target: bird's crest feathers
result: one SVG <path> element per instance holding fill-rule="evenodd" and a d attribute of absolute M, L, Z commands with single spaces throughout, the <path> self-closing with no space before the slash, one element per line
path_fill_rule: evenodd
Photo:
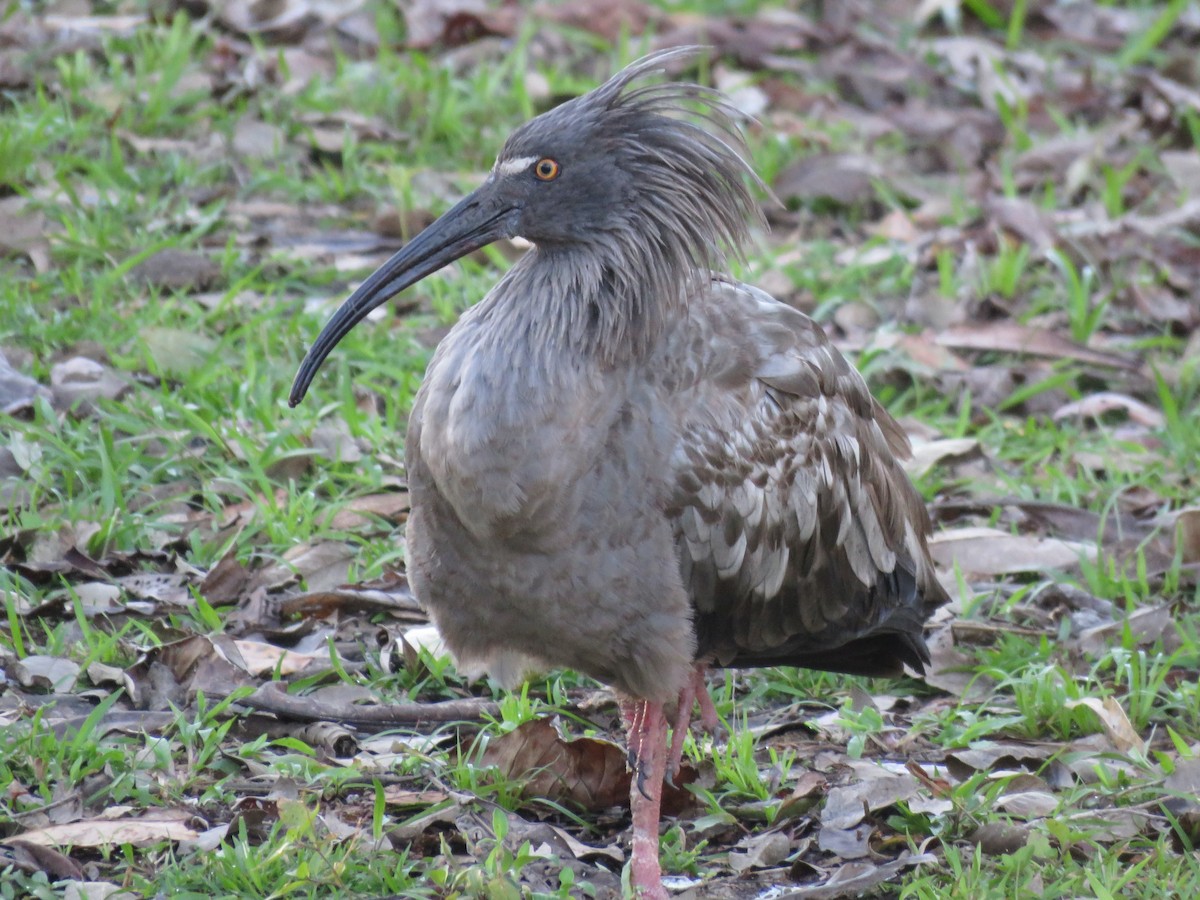
<path fill-rule="evenodd" d="M 770 194 L 749 163 L 746 144 L 737 123 L 743 117 L 717 89 L 679 82 L 638 83 L 671 65 L 704 52 L 704 47 L 679 47 L 651 54 L 629 65 L 593 91 L 562 104 L 523 126 L 510 140 L 497 163 L 496 171 L 517 170 L 543 142 L 557 135 L 583 135 L 588 148 L 601 148 L 630 180 L 629 197 L 591 225 L 585 240 L 564 247 L 542 247 L 548 253 L 569 255 L 579 292 L 592 295 L 600 283 L 605 287 L 594 311 L 607 355 L 651 344 L 676 307 L 707 288 L 712 273 L 725 273 L 729 255 L 740 260 L 749 237 L 749 222 L 763 224 L 763 215 L 751 191 L 751 184 Z M 559 257 L 558 271 L 563 274 L 570 267 Z"/>

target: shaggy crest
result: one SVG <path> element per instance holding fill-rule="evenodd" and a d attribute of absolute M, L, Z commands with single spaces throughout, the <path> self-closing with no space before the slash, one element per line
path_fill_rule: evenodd
<path fill-rule="evenodd" d="M 725 272 L 728 255 L 742 261 L 751 221 L 766 224 L 749 188 L 751 183 L 770 193 L 746 160 L 749 153 L 736 121 L 741 116 L 716 89 L 678 82 L 634 84 L 676 62 L 692 58 L 705 48 L 685 47 L 657 52 L 629 66 L 601 86 L 530 121 L 509 138 L 499 160 L 537 153 L 561 135 L 574 135 L 579 153 L 603 153 L 628 187 L 620 202 L 588 220 L 585 233 L 558 241 L 539 240 L 534 255 L 544 256 L 559 289 L 554 294 L 570 293 L 586 302 L 555 311 L 559 327 L 580 339 L 586 331 L 593 350 L 612 360 L 651 345 L 674 310 L 705 290 L 713 274 Z"/>

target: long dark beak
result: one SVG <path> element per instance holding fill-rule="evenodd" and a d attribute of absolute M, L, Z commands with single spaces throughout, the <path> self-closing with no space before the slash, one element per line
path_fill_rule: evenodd
<path fill-rule="evenodd" d="M 485 185 L 462 200 L 414 238 L 370 276 L 343 304 L 328 322 L 308 351 L 297 372 L 289 396 L 289 406 L 296 407 L 303 398 L 321 364 L 342 338 L 374 309 L 408 287 L 453 261 L 501 238 L 512 236 L 516 208 L 503 202 Z"/>

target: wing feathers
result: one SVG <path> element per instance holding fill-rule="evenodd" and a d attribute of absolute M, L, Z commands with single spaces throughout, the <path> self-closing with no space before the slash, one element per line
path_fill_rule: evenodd
<path fill-rule="evenodd" d="M 668 511 L 676 523 L 684 579 L 694 597 L 700 650 L 727 664 L 797 663 L 836 669 L 837 646 L 861 648 L 845 658 L 854 671 L 897 669 L 901 662 L 919 664 L 923 651 L 921 627 L 928 609 L 944 600 L 922 540 L 930 525 L 922 501 L 897 461 L 910 450 L 903 430 L 870 395 L 864 382 L 809 318 L 746 286 L 718 285 L 709 315 L 737 317 L 737 323 L 700 322 L 712 371 L 697 370 L 694 409 L 686 416 L 675 458 L 678 472 L 675 495 Z M 883 659 L 891 646 L 895 659 Z"/>

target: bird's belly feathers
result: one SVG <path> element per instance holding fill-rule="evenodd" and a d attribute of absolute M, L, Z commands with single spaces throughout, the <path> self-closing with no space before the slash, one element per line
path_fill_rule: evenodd
<path fill-rule="evenodd" d="M 666 697 L 677 693 L 688 673 L 694 651 L 690 603 L 681 583 L 671 530 L 657 503 L 663 488 L 647 482 L 645 459 L 632 459 L 626 449 L 655 443 L 647 416 L 609 399 L 627 393 L 605 389 L 600 375 L 559 375 L 553 381 L 555 392 L 507 370 L 493 381 L 468 373 L 469 361 L 452 350 L 431 368 L 414 409 L 408 443 L 408 474 L 413 505 L 408 530 L 408 565 L 414 591 L 429 610 L 461 667 L 470 674 L 490 673 L 510 683 L 534 668 L 571 667 L 640 697 Z M 643 472 L 640 484 L 630 473 Z"/>

